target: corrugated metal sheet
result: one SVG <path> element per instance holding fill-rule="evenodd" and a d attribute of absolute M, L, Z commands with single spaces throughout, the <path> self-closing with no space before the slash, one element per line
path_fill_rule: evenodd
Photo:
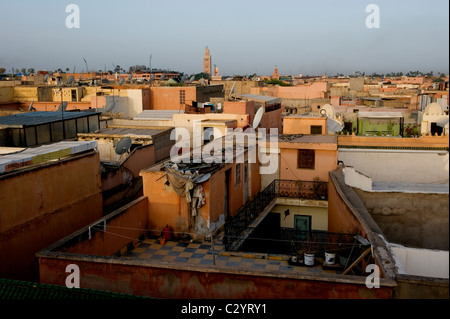
<path fill-rule="evenodd" d="M 20 167 L 37 164 L 61 158 L 93 149 L 97 147 L 97 141 L 65 141 L 47 145 L 43 145 L 38 147 L 25 149 L 23 152 L 0 156 L 0 174 L 11 171 Z"/>
<path fill-rule="evenodd" d="M 22 127 L 39 125 L 64 120 L 74 119 L 84 117 L 93 116 L 101 114 L 100 112 L 51 112 L 39 111 L 37 112 L 33 112 L 23 113 L 0 117 L 0 126 L 7 127 L 15 127 L 19 126 Z"/>

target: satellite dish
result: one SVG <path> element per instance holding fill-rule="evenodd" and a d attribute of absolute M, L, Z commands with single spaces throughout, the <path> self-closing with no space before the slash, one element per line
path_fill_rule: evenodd
<path fill-rule="evenodd" d="M 124 83 L 125 79 L 123 78 L 122 77 L 119 81 L 119 85 L 122 85 Z"/>
<path fill-rule="evenodd" d="M 233 92 L 234 94 L 234 90 L 235 88 L 236 82 L 235 81 L 230 92 L 229 96 L 231 99 Z"/>
<path fill-rule="evenodd" d="M 155 80 L 155 74 L 152 74 L 150 78 L 150 82 L 151 81 Z"/>
<path fill-rule="evenodd" d="M 322 117 L 326 117 L 327 113 L 328 112 L 324 109 L 322 109 L 321 108 L 320 113 Z"/>
<path fill-rule="evenodd" d="M 193 82 L 195 79 L 195 75 L 192 75 L 190 79 L 189 78 L 189 82 Z"/>
<path fill-rule="evenodd" d="M 83 81 L 82 80 L 82 74 L 80 74 L 79 78 L 79 82 Z"/>
<path fill-rule="evenodd" d="M 164 74 L 166 73 L 163 73 L 160 79 L 160 81 L 163 81 L 164 80 L 166 75 Z"/>
<path fill-rule="evenodd" d="M 60 112 L 64 112 L 66 109 L 68 105 L 68 103 L 66 102 L 62 102 L 59 106 L 57 110 L 55 111 Z"/>
<path fill-rule="evenodd" d="M 200 80 L 200 84 L 203 86 L 207 86 L 207 82 L 202 78 Z"/>
<path fill-rule="evenodd" d="M 34 102 L 35 101 L 32 101 L 30 106 L 28 110 L 30 112 L 34 110 L 35 110 L 33 106 Z"/>
<path fill-rule="evenodd" d="M 116 103 L 113 98 L 110 102 L 108 102 L 105 108 L 106 112 L 108 113 L 112 112 L 112 111 L 115 107 L 116 105 Z"/>
<path fill-rule="evenodd" d="M 45 76 L 44 74 L 43 81 L 46 82 L 47 82 L 50 76 L 50 74 L 46 74 Z"/>
<path fill-rule="evenodd" d="M 254 118 L 253 123 L 253 128 L 255 131 L 258 127 L 261 121 L 263 114 L 264 110 L 263 107 L 260 107 L 257 112 Z"/>
<path fill-rule="evenodd" d="M 128 81 L 131 81 L 132 77 L 133 79 L 133 74 L 130 74 L 128 77 Z"/>
<path fill-rule="evenodd" d="M 132 141 L 130 137 L 124 137 L 124 138 L 120 140 L 118 144 L 116 145 L 115 150 L 116 154 L 121 155 L 129 151 L 130 148 L 132 144 Z"/>
<path fill-rule="evenodd" d="M 72 84 L 73 83 L 75 79 L 74 80 L 74 76 L 70 76 L 66 81 L 67 84 Z"/>
<path fill-rule="evenodd" d="M 210 179 L 211 175 L 211 173 L 208 173 L 204 175 L 200 175 L 193 179 L 193 181 L 197 184 L 203 183 L 204 182 Z"/>

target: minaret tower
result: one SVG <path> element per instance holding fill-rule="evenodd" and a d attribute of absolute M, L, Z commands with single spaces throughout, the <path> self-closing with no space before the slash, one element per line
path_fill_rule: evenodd
<path fill-rule="evenodd" d="M 208 74 L 211 76 L 212 74 L 212 62 L 209 49 L 206 46 L 205 53 L 205 54 L 203 58 L 203 73 Z"/>

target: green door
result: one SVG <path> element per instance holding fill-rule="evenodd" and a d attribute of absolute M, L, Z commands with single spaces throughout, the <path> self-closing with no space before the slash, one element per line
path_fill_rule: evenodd
<path fill-rule="evenodd" d="M 297 215 L 295 215 L 294 224 L 294 228 L 296 235 L 297 239 L 304 240 L 307 238 L 308 234 L 311 230 L 311 216 Z"/>

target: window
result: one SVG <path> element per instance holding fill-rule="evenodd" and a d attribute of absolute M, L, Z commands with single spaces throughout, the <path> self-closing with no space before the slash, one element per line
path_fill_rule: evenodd
<path fill-rule="evenodd" d="M 184 105 L 185 103 L 185 90 L 180 90 L 180 94 L 179 92 L 180 98 L 180 105 Z"/>
<path fill-rule="evenodd" d="M 297 168 L 300 169 L 315 169 L 315 151 L 313 150 L 308 150 L 300 149 L 302 150 L 298 150 L 298 163 Z"/>
<path fill-rule="evenodd" d="M 318 135 L 322 134 L 322 126 L 320 126 L 312 125 L 310 128 L 311 133 L 309 134 L 320 134 Z"/>
<path fill-rule="evenodd" d="M 75 90 L 71 90 L 71 98 L 73 102 L 76 102 L 77 100 L 77 91 Z"/>

